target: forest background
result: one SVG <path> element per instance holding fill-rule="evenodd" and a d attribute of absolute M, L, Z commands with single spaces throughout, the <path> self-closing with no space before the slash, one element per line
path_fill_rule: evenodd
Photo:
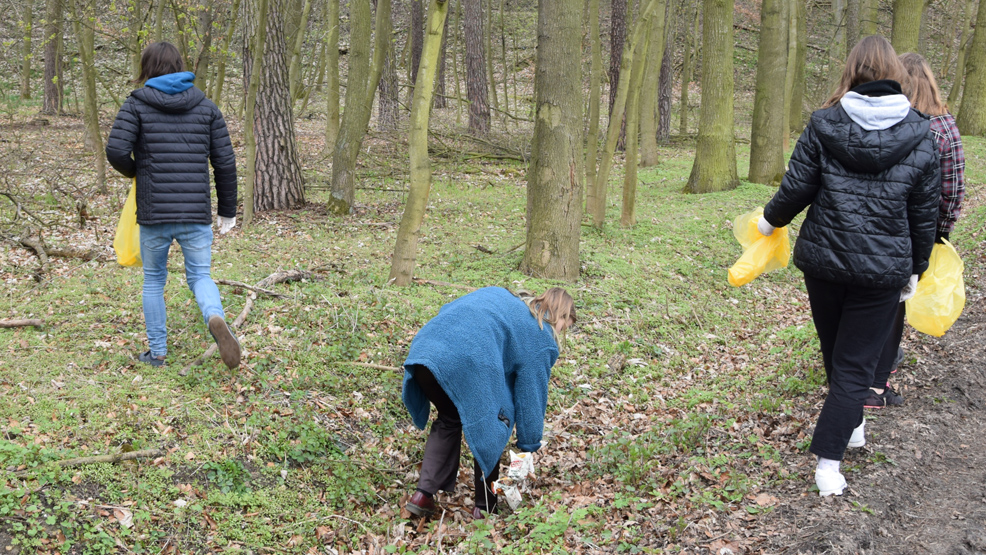
<path fill-rule="evenodd" d="M 596 552 L 691 553 L 936 552 L 986 553 L 984 455 L 973 440 L 984 422 L 982 276 L 986 219 L 980 195 L 986 171 L 986 35 L 974 31 L 984 12 L 983 0 L 714 1 L 478 0 L 439 3 L 404 0 L 223 0 L 139 2 L 92 0 L 5 0 L 0 36 L 0 273 L 4 281 L 0 350 L 0 544 L 7 553 L 337 553 Z M 871 415 L 869 445 L 847 461 L 852 495 L 820 501 L 812 490 L 807 442 L 826 389 L 800 273 L 791 266 L 737 289 L 726 285 L 726 269 L 740 254 L 731 221 L 769 199 L 808 114 L 828 97 L 847 51 L 858 38 L 874 32 L 890 37 L 898 51 L 919 51 L 929 59 L 963 132 L 968 163 L 966 208 L 953 237 L 966 262 L 968 309 L 942 340 L 907 331 L 901 385 L 908 405 Z M 410 424 L 400 400 L 400 363 L 415 332 L 449 300 L 486 284 L 534 290 L 561 284 L 575 295 L 580 317 L 553 372 L 543 451 L 522 507 L 482 522 L 471 521 L 468 472 L 432 521 L 415 520 L 400 509 L 414 486 L 424 435 Z M 117 110 L 132 88 L 140 48 L 155 39 L 177 43 L 201 87 L 224 111 L 239 159 L 242 227 L 215 240 L 213 272 L 245 349 L 244 366 L 231 373 L 205 351 L 210 343 L 185 285 L 177 248 L 166 293 L 171 341 L 168 368 L 152 371 L 134 360 L 144 345 L 139 269 L 117 266 L 110 245 L 129 182 L 107 170 L 101 148 Z"/>

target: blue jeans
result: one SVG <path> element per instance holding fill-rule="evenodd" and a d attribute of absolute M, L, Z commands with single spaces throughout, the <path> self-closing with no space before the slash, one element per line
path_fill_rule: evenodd
<path fill-rule="evenodd" d="M 211 254 L 213 235 L 211 225 L 170 223 L 154 225 L 140 226 L 140 245 L 144 274 L 143 297 L 143 309 L 151 355 L 155 357 L 166 356 L 167 350 L 166 312 L 164 297 L 164 289 L 167 278 L 167 260 L 172 241 L 178 241 L 185 259 L 185 268 L 187 283 L 194 295 L 206 322 L 213 315 L 224 316 L 218 288 L 210 276 Z"/>

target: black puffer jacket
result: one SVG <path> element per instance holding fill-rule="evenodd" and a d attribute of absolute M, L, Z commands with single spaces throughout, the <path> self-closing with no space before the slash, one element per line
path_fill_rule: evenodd
<path fill-rule="evenodd" d="M 218 107 L 197 88 L 191 87 L 172 95 L 146 85 L 132 92 L 123 105 L 115 121 L 106 146 L 107 158 L 114 168 L 126 177 L 136 177 L 137 222 L 141 225 L 172 223 L 212 223 L 209 165 L 211 161 L 215 174 L 219 216 L 231 218 L 236 215 L 237 185 L 235 158 L 224 119 Z"/>
<path fill-rule="evenodd" d="M 827 281 L 876 288 L 903 288 L 911 274 L 921 274 L 926 270 L 934 238 L 940 191 L 940 171 L 937 150 L 929 131 L 929 118 L 913 110 L 889 128 L 867 131 L 853 120 L 840 104 L 813 112 L 809 125 L 798 141 L 779 190 L 764 209 L 764 217 L 772 226 L 783 227 L 810 204 L 808 212 L 794 249 L 794 264 L 807 275 Z"/>

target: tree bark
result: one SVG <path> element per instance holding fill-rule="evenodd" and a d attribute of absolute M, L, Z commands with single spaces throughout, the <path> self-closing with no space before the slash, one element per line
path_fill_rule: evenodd
<path fill-rule="evenodd" d="M 702 89 L 699 129 L 695 159 L 686 190 L 693 193 L 715 192 L 733 189 L 739 185 L 735 149 L 733 103 L 734 90 L 733 73 L 733 0 L 703 0 L 703 53 L 701 85 Z"/>
<path fill-rule="evenodd" d="M 581 21 L 581 2 L 577 0 L 538 0 L 538 35 L 535 72 L 535 94 L 536 112 L 531 161 L 528 173 L 526 250 L 519 269 L 527 275 L 573 282 L 578 279 L 580 266 L 579 251 L 584 166 L 582 127 Z"/>
<path fill-rule="evenodd" d="M 446 14 L 444 23 L 437 70 L 435 88 L 435 93 L 433 96 L 433 106 L 436 110 L 448 107 L 446 88 L 446 65 L 448 46 L 449 18 Z"/>
<path fill-rule="evenodd" d="M 397 129 L 399 117 L 399 90 L 398 73 L 395 53 L 389 50 L 384 60 L 378 90 L 379 88 L 378 114 L 377 127 L 383 131 L 391 131 Z M 413 7 L 417 5 L 420 11 L 421 0 L 411 0 L 412 12 L 412 39 L 414 34 Z M 412 74 L 416 76 L 418 62 L 414 62 Z M 420 61 L 420 50 L 421 46 L 419 43 L 418 61 Z M 423 28 L 423 21 L 419 21 L 419 26 Z M 391 14 L 391 27 L 393 23 L 393 14 Z M 417 40 L 422 41 L 423 37 Z M 423 19 L 423 15 L 418 16 Z"/>
<path fill-rule="evenodd" d="M 255 128 L 257 145 L 256 172 L 253 206 L 255 211 L 281 210 L 295 208 L 304 204 L 303 180 L 295 137 L 292 104 L 288 74 L 287 48 L 283 26 L 283 12 L 284 0 L 269 0 L 266 35 L 255 111 Z M 244 56 L 244 66 L 249 62 L 250 67 L 244 67 L 244 77 L 252 77 L 252 56 Z"/>
<path fill-rule="evenodd" d="M 700 36 L 699 24 L 700 20 L 701 10 L 696 6 L 692 17 L 693 21 L 692 25 L 686 29 L 685 40 L 685 48 L 681 82 L 679 108 L 680 113 L 679 132 L 680 135 L 686 135 L 689 131 L 689 126 L 688 119 L 690 107 L 689 106 L 689 93 L 690 83 L 693 76 L 694 62 L 693 58 L 698 55 L 698 40 Z"/>
<path fill-rule="evenodd" d="M 966 0 L 964 6 L 964 16 L 962 29 L 959 39 L 959 45 L 956 63 L 956 70 L 952 82 L 952 86 L 948 95 L 947 103 L 952 113 L 956 115 L 959 111 L 962 87 L 965 75 L 965 64 L 969 49 L 972 43 L 973 31 L 971 24 L 976 4 L 976 0 Z"/>
<path fill-rule="evenodd" d="M 639 145 L 639 165 L 643 167 L 650 167 L 658 164 L 658 146 L 657 139 L 659 119 L 658 100 L 661 94 L 654 94 L 654 90 L 660 92 L 660 79 L 665 51 L 665 22 L 666 8 L 664 0 L 657 5 L 648 40 L 648 50 L 641 82 L 643 90 L 639 92 L 639 104 L 638 127 L 640 132 Z"/>
<path fill-rule="evenodd" d="M 33 13 L 34 5 L 32 0 L 26 0 L 24 4 L 24 9 L 22 21 L 22 29 L 23 35 L 22 52 L 23 58 L 21 72 L 21 84 L 20 97 L 23 99 L 31 99 L 31 71 L 33 55 L 32 48 L 33 18 Z"/>
<path fill-rule="evenodd" d="M 212 32 L 213 14 L 213 4 L 212 0 L 199 0 L 197 8 L 197 30 L 199 46 L 199 50 L 195 60 L 195 64 L 191 70 L 195 75 L 195 86 L 204 91 L 208 88 L 207 84 L 211 59 Z"/>
<path fill-rule="evenodd" d="M 878 33 L 879 15 L 879 0 L 861 0 L 860 9 L 860 38 L 867 36 L 873 35 Z"/>
<path fill-rule="evenodd" d="M 353 0 L 350 5 L 351 33 L 345 107 L 333 156 L 331 194 L 328 205 L 331 212 L 338 215 L 350 214 L 355 198 L 356 162 L 371 114 L 374 93 L 377 89 L 382 71 L 383 61 L 390 49 L 391 37 L 391 0 L 378 0 L 375 21 L 375 37 L 372 62 L 370 58 L 370 41 L 371 37 L 369 0 Z"/>
<path fill-rule="evenodd" d="M 221 106 L 222 94 L 225 80 L 227 59 L 230 57 L 230 45 L 236 28 L 240 4 L 240 0 L 234 0 L 230 12 L 230 22 L 225 31 L 225 35 L 223 38 L 223 45 L 217 65 L 216 74 L 212 88 L 212 94 L 211 98 L 215 104 Z"/>
<path fill-rule="evenodd" d="M 588 0 L 588 15 L 589 19 L 588 28 L 588 40 L 590 44 L 589 89 L 587 151 L 585 164 L 586 172 L 586 183 L 589 190 L 587 202 L 587 212 L 593 206 L 595 190 L 594 184 L 595 180 L 599 141 L 600 112 L 601 92 L 603 72 L 601 53 L 601 42 L 599 16 L 600 0 Z"/>
<path fill-rule="evenodd" d="M 106 173 L 105 169 L 106 161 L 100 127 L 97 99 L 94 40 L 95 32 L 92 23 L 95 19 L 96 8 L 94 0 L 70 0 L 72 12 L 73 24 L 79 47 L 79 56 L 82 67 L 84 96 L 85 148 L 96 155 L 97 181 L 101 195 L 106 192 Z"/>
<path fill-rule="evenodd" d="M 410 178 L 410 191 L 397 235 L 388 282 L 398 286 L 405 286 L 411 283 L 415 265 L 417 244 L 430 190 L 431 177 L 428 153 L 428 128 L 435 78 L 439 61 L 443 34 L 448 8 L 446 0 L 431 0 L 428 12 L 427 33 L 423 41 L 411 111 L 411 128 L 409 138 Z"/>
<path fill-rule="evenodd" d="M 962 135 L 986 137 L 986 0 L 979 0 L 976 30 L 973 36 L 966 62 L 965 82 L 961 105 L 957 120 L 958 127 Z"/>
<path fill-rule="evenodd" d="M 340 29 L 339 0 L 328 0 L 327 24 L 329 28 L 326 41 L 326 98 L 327 104 L 325 140 L 325 152 L 333 152 L 339 130 L 340 104 L 339 69 L 339 33 Z"/>
<path fill-rule="evenodd" d="M 417 82 L 417 76 L 423 49 L 424 38 L 424 7 L 423 0 L 410 0 L 410 14 L 411 12 L 409 33 L 410 43 L 410 77 L 412 88 L 412 99 L 413 97 L 413 88 Z"/>
<path fill-rule="evenodd" d="M 845 50 L 846 56 L 852 50 L 861 37 L 861 30 L 862 28 L 861 21 L 863 5 L 864 0 L 846 0 L 845 23 Z M 842 61 L 844 64 L 845 58 Z"/>
<path fill-rule="evenodd" d="M 299 22 L 297 31 L 292 38 L 289 70 L 288 73 L 288 79 L 290 90 L 289 96 L 292 102 L 303 97 L 302 62 L 303 55 L 302 51 L 309 19 L 312 1 L 310 0 L 305 0 Z"/>
<path fill-rule="evenodd" d="M 245 113 L 246 171 L 245 182 L 244 227 L 252 224 L 254 209 L 257 149 L 256 136 L 256 103 L 260 86 L 266 40 L 267 21 L 269 14 L 269 7 L 268 0 L 258 0 L 257 8 L 255 14 L 243 18 L 247 22 L 244 42 L 252 40 L 252 44 L 245 44 L 244 50 L 244 60 L 249 53 L 252 71 L 245 80 L 247 85 Z M 252 10 L 252 2 L 248 2 L 243 8 L 248 12 Z M 251 35 L 249 21 L 255 21 Z"/>
<path fill-rule="evenodd" d="M 615 91 L 619 84 L 622 57 L 626 40 L 628 20 L 628 6 L 629 0 L 611 0 L 610 56 L 609 79 L 609 97 L 608 102 L 610 119 L 614 117 L 613 109 L 616 97 Z M 622 113 L 618 116 L 622 120 Z"/>
<path fill-rule="evenodd" d="M 63 0 L 46 0 L 46 16 L 44 28 L 44 76 L 42 113 L 51 115 L 61 114 L 63 98 L 62 61 L 63 27 Z"/>
<path fill-rule="evenodd" d="M 467 96 L 469 103 L 469 131 L 481 135 L 488 134 L 490 127 L 490 112 L 488 95 L 487 71 L 484 54 L 483 33 L 484 24 L 481 0 L 463 0 L 464 14 L 464 29 L 466 52 L 466 68 Z"/>
<path fill-rule="evenodd" d="M 924 10 L 925 0 L 893 0 L 893 24 L 891 38 L 891 42 L 895 50 L 899 54 L 918 51 L 921 22 Z"/>
<path fill-rule="evenodd" d="M 804 0 L 795 0 L 792 9 L 793 20 L 792 24 L 796 26 L 794 36 L 796 43 L 789 48 L 794 48 L 793 78 L 788 125 L 785 136 L 789 138 L 792 134 L 799 135 L 804 127 L 804 115 L 803 110 L 806 85 L 806 67 L 808 38 L 807 33 L 807 9 Z M 790 66 L 788 71 L 793 71 Z"/>
<path fill-rule="evenodd" d="M 783 146 L 784 120 L 782 112 L 776 109 L 776 99 L 783 97 L 787 73 L 787 59 L 788 41 L 787 26 L 784 20 L 784 4 L 790 0 L 763 0 L 760 15 L 761 24 L 759 37 L 758 56 L 752 126 L 749 178 L 750 182 L 779 185 L 785 169 L 785 163 Z"/>
<path fill-rule="evenodd" d="M 643 34 L 643 41 L 639 48 L 639 54 L 635 57 L 631 66 L 631 72 L 626 113 L 626 137 L 623 194 L 622 198 L 621 225 L 627 228 L 635 223 L 635 203 L 638 169 L 638 154 L 640 141 L 639 122 L 641 115 L 640 97 L 648 62 L 648 57 L 651 53 L 650 44 L 654 34 L 654 27 L 658 24 L 657 18 L 663 24 L 663 6 L 659 0 L 654 19 L 650 20 Z M 656 159 L 656 139 L 655 137 L 654 154 Z"/>
<path fill-rule="evenodd" d="M 666 46 L 675 43 L 674 26 L 666 24 L 663 38 L 665 46 L 660 65 L 660 71 L 657 90 L 657 122 L 656 139 L 658 143 L 666 143 L 670 138 L 673 79 L 673 49 Z M 665 18 L 668 22 L 675 20 L 676 16 L 675 10 L 676 2 L 670 2 L 667 6 Z"/>

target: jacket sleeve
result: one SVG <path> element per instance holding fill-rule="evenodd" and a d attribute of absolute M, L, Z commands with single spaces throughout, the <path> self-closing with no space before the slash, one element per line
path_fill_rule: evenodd
<path fill-rule="evenodd" d="M 211 127 L 211 143 L 210 160 L 213 167 L 217 196 L 217 212 L 219 216 L 231 218 L 236 216 L 237 196 L 237 178 L 235 157 L 228 131 L 223 117 L 220 111 L 216 108 Z"/>
<path fill-rule="evenodd" d="M 541 351 L 530 360 L 518 371 L 515 386 L 515 405 L 517 444 L 518 448 L 526 452 L 534 452 L 540 448 L 544 425 L 544 421 L 547 405 L 547 389 L 551 368 L 557 358 L 557 351 L 546 349 Z"/>
<path fill-rule="evenodd" d="M 814 201 L 820 186 L 821 178 L 820 151 L 822 147 L 814 133 L 810 123 L 798 140 L 788 165 L 788 169 L 784 175 L 779 190 L 764 208 L 764 216 L 768 223 L 776 227 L 785 227 L 802 211 Z"/>
<path fill-rule="evenodd" d="M 912 188 L 908 199 L 907 212 L 912 248 L 912 274 L 921 274 L 929 267 L 929 259 L 934 243 L 938 212 L 941 201 L 941 172 L 938 151 L 929 134 L 926 146 L 931 152 L 930 161 L 926 166 L 918 183 Z"/>
<path fill-rule="evenodd" d="M 107 159 L 116 171 L 128 178 L 133 178 L 136 174 L 136 164 L 132 156 L 140 130 L 140 121 L 133 97 L 128 97 L 118 113 L 108 138 L 105 150 Z"/>
<path fill-rule="evenodd" d="M 962 203 L 965 195 L 964 176 L 965 161 L 961 138 L 957 129 L 949 122 L 943 122 L 941 130 L 932 125 L 932 132 L 937 142 L 940 159 L 941 181 L 941 196 L 938 217 L 937 230 L 939 234 L 951 232 L 961 212 Z"/>

